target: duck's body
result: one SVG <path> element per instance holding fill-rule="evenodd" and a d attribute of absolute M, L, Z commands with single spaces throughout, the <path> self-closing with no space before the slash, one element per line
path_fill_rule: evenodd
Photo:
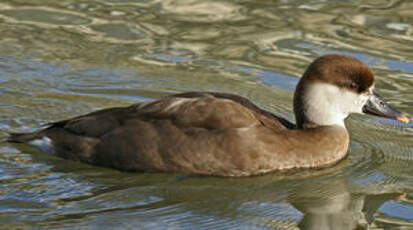
<path fill-rule="evenodd" d="M 277 170 L 297 168 L 323 167 L 335 163 L 345 156 L 349 142 L 349 137 L 343 121 L 349 112 L 357 112 L 352 108 L 334 119 L 324 118 L 320 115 L 314 116 L 308 113 L 320 114 L 314 106 L 314 98 L 310 104 L 305 101 L 312 97 L 306 94 L 316 95 L 313 90 L 324 90 L 323 81 L 319 81 L 310 70 L 319 71 L 318 68 L 310 66 L 297 88 L 302 90 L 296 92 L 295 111 L 298 122 L 297 126 L 264 110 L 260 109 L 247 99 L 236 95 L 221 93 L 194 92 L 175 95 L 150 102 L 140 103 L 128 107 L 106 109 L 70 119 L 52 123 L 45 129 L 30 134 L 13 134 L 8 138 L 9 142 L 27 143 L 47 152 L 65 158 L 128 171 L 178 172 L 225 176 L 244 176 L 255 175 Z M 363 82 L 355 78 L 360 85 L 358 94 L 351 92 L 351 95 L 371 94 L 373 83 L 372 75 L 364 70 L 368 79 Z M 347 93 L 345 86 L 336 86 L 333 78 L 333 85 L 336 89 L 322 96 L 327 96 L 339 93 L 341 89 L 345 89 L 343 96 L 346 97 Z M 361 63 L 353 59 L 349 59 L 357 64 Z M 332 98 L 329 103 L 337 103 Z M 321 108 L 328 105 L 320 103 Z M 343 56 L 333 55 L 336 59 Z M 362 107 L 368 99 L 364 99 Z M 309 84 L 315 80 L 316 84 Z M 327 111 L 325 117 L 330 116 Z"/>
<path fill-rule="evenodd" d="M 293 125 L 255 106 L 245 98 L 229 94 L 207 93 L 187 93 L 164 98 L 153 102 L 136 104 L 129 107 L 107 109 L 71 119 L 54 123 L 49 127 L 37 133 L 11 136 L 14 141 L 27 142 L 53 154 L 66 158 L 124 170 L 137 171 L 164 171 L 187 172 L 202 174 L 213 174 L 225 176 L 242 176 L 259 174 L 275 170 L 303 167 L 320 167 L 333 163 L 342 158 L 347 150 L 348 138 L 346 130 L 338 126 L 320 127 L 303 131 L 291 129 Z M 316 147 L 318 151 L 308 151 Z M 303 160 L 311 156 L 311 161 Z"/>

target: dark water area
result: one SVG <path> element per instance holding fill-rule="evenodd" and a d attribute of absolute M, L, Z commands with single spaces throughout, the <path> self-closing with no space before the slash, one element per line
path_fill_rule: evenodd
<path fill-rule="evenodd" d="M 36 0 L 2 0 L 0 4 L 0 139 L 10 132 L 34 131 L 45 123 L 71 117 L 99 109 L 155 99 L 169 94 L 195 90 L 229 92 L 245 96 L 263 108 L 293 121 L 292 102 L 294 88 L 305 68 L 313 59 L 323 54 L 336 53 L 354 56 L 366 63 L 376 75 L 376 89 L 392 106 L 413 115 L 413 2 L 405 0 L 304 1 L 294 0 L 268 1 L 134 0 Z M 321 170 L 294 171 L 241 179 L 171 174 L 126 173 L 57 158 L 20 145 L 0 144 L 0 229 L 322 229 L 413 229 L 413 125 L 367 116 L 352 115 L 345 123 L 352 137 L 348 156 L 335 166 Z"/>

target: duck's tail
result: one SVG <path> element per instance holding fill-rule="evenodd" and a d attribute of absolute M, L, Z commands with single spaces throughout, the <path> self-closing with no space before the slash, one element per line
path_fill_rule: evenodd
<path fill-rule="evenodd" d="M 38 137 L 37 133 L 9 133 L 9 136 L 2 139 L 0 142 L 5 143 L 3 142 L 16 143 L 26 143 L 33 140 L 38 138 Z"/>
<path fill-rule="evenodd" d="M 40 131 L 41 132 L 25 133 L 10 133 L 8 137 L 7 137 L 1 142 L 16 143 L 22 143 L 27 144 L 49 154 L 55 154 L 55 149 L 51 139 L 43 133 Z"/>

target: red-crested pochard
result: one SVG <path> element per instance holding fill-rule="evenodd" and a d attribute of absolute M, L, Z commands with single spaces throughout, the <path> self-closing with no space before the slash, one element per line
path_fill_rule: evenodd
<path fill-rule="evenodd" d="M 284 169 L 322 167 L 334 164 L 345 156 L 349 145 L 349 136 L 343 120 L 351 113 L 364 113 L 409 122 L 408 117 L 390 107 L 374 91 L 374 75 L 367 66 L 355 58 L 341 55 L 327 55 L 318 58 L 310 64 L 297 85 L 294 96 L 294 111 L 296 119 L 296 125 L 267 111 L 261 109 L 244 97 L 225 93 L 201 92 L 192 92 L 174 95 L 149 102 L 138 103 L 127 107 L 109 108 L 73 118 L 52 123 L 47 128 L 31 133 L 13 133 L 8 137 L 7 142 L 25 143 L 34 146 L 43 151 L 64 158 L 127 171 L 162 172 L 177 172 L 238 177 L 256 175 Z"/>

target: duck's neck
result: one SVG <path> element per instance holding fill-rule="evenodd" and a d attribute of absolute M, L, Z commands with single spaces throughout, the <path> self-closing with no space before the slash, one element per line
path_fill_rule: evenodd
<path fill-rule="evenodd" d="M 336 126 L 342 127 L 342 128 L 346 130 L 346 129 L 344 121 L 345 120 L 341 121 L 328 123 L 324 122 L 325 123 L 321 125 L 312 121 L 312 120 L 307 119 L 303 118 L 305 119 L 297 119 L 297 129 L 309 129 L 321 127 Z"/>
<path fill-rule="evenodd" d="M 349 114 L 342 109 L 340 105 L 339 96 L 337 99 L 338 92 L 340 92 L 337 87 L 322 83 L 319 83 L 308 86 L 303 86 L 303 84 L 298 84 L 294 98 L 294 110 L 296 118 L 297 129 L 313 128 L 321 126 L 340 126 L 345 128 L 344 120 Z"/>
<path fill-rule="evenodd" d="M 266 149 L 269 153 L 270 158 L 262 162 L 270 162 L 272 170 L 276 169 L 309 168 L 319 168 L 329 166 L 336 163 L 345 156 L 348 148 L 349 141 L 349 137 L 346 129 L 339 126 L 320 126 L 313 128 L 307 128 L 295 130 L 287 130 L 272 137 L 273 141 L 268 144 Z M 259 139 L 264 139 L 263 137 Z"/>

